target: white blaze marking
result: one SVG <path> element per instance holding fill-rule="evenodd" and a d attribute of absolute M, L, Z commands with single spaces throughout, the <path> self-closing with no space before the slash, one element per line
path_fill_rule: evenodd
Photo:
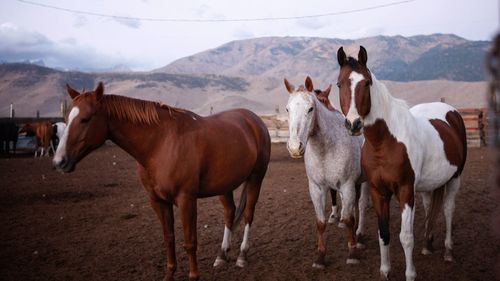
<path fill-rule="evenodd" d="M 62 161 L 62 160 L 66 154 L 66 145 L 68 137 L 70 127 L 75 117 L 79 115 L 79 111 L 78 107 L 73 107 L 71 111 L 70 112 L 68 119 L 69 119 L 68 124 L 61 139 L 60 140 L 56 153 L 53 160 L 54 163 L 58 163 Z"/>
<path fill-rule="evenodd" d="M 355 103 L 355 89 L 357 85 L 360 81 L 364 79 L 363 75 L 356 72 L 352 71 L 349 77 L 349 78 L 351 82 L 351 101 L 350 105 L 346 118 L 348 120 L 352 123 L 355 120 L 360 117 L 358 112 L 357 111 Z"/>

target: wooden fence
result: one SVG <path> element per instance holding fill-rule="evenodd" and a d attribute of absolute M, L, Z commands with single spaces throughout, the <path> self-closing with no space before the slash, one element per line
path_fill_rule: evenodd
<path fill-rule="evenodd" d="M 64 118 L 60 117 L 38 117 L 40 118 L 32 117 L 16 117 L 12 118 L 6 117 L 0 117 L 0 123 L 13 122 L 18 125 L 35 122 L 44 121 L 48 121 L 52 123 L 59 122 L 65 122 Z"/>
<path fill-rule="evenodd" d="M 465 124 L 467 136 L 467 143 L 468 147 L 482 147 L 486 145 L 486 137 L 487 117 L 487 113 L 486 109 L 474 108 L 463 108 L 458 110 L 461 114 Z"/>
<path fill-rule="evenodd" d="M 468 147 L 482 147 L 486 145 L 487 111 L 483 108 L 462 108 L 464 109 L 458 109 L 464 120 L 467 136 L 467 143 Z M 288 125 L 288 119 L 286 115 L 269 115 L 265 116 L 261 116 L 268 128 L 272 142 L 281 143 L 287 141 L 289 136 Z"/>

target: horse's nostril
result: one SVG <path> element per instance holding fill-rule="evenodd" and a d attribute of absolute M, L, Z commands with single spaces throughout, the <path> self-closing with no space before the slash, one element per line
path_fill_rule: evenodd
<path fill-rule="evenodd" d="M 299 145 L 299 150 L 302 150 L 303 146 L 302 142 L 300 142 Z"/>
<path fill-rule="evenodd" d="M 356 130 L 360 130 L 362 125 L 360 120 L 359 118 L 355 120 L 352 127 L 354 127 L 351 129 L 358 131 Z"/>
<path fill-rule="evenodd" d="M 350 130 L 352 126 L 351 127 L 351 122 L 347 119 L 345 119 L 345 127 L 349 130 Z"/>

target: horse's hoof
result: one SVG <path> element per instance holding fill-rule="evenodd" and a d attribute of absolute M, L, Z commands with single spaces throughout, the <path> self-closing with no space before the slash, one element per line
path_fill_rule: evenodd
<path fill-rule="evenodd" d="M 313 263 L 312 267 L 318 269 L 324 269 L 325 267 L 325 265 L 324 264 L 320 264 L 315 262 L 316 263 Z"/>
<path fill-rule="evenodd" d="M 225 264 L 228 262 L 226 260 L 218 256 L 215 261 L 213 265 L 213 267 L 217 267 Z"/>
<path fill-rule="evenodd" d="M 384 274 L 386 273 L 380 272 L 380 280 L 383 281 L 389 281 L 388 275 Z"/>
<path fill-rule="evenodd" d="M 339 222 L 339 218 L 334 216 L 330 216 L 329 220 L 328 218 L 328 223 L 331 224 L 335 224 Z"/>
<path fill-rule="evenodd" d="M 173 276 L 165 276 L 163 280 L 164 281 L 174 281 L 174 280 Z"/>
<path fill-rule="evenodd" d="M 338 225 L 338 227 L 343 229 L 347 227 L 346 226 L 345 223 L 341 222 L 339 222 Z"/>
<path fill-rule="evenodd" d="M 356 244 L 356 248 L 359 249 L 365 249 L 366 248 L 365 244 L 359 242 Z"/>
<path fill-rule="evenodd" d="M 453 256 L 452 251 L 447 249 L 445 252 L 444 256 L 444 260 L 447 262 L 453 262 L 454 260 Z"/>
<path fill-rule="evenodd" d="M 429 248 L 424 247 L 421 252 L 423 255 L 431 255 L 433 252 L 428 249 Z"/>
<path fill-rule="evenodd" d="M 346 261 L 346 264 L 358 264 L 360 263 L 359 259 L 352 258 L 348 258 Z"/>
<path fill-rule="evenodd" d="M 239 258 L 238 258 L 236 262 L 236 266 L 242 268 L 246 267 L 248 263 L 247 262 L 245 259 Z"/>

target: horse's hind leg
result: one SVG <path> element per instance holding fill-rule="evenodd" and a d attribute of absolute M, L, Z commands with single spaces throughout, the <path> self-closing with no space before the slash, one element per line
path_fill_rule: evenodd
<path fill-rule="evenodd" d="M 241 244 L 240 251 L 236 264 L 239 267 L 245 267 L 247 264 L 247 255 L 249 248 L 250 228 L 252 224 L 255 210 L 255 207 L 259 197 L 262 182 L 265 172 L 264 173 L 256 174 L 257 173 L 252 174 L 244 184 L 246 185 L 246 203 L 243 215 L 245 224 L 243 239 Z"/>
<path fill-rule="evenodd" d="M 426 222 L 425 225 L 425 235 L 424 233 L 425 243 L 424 248 L 423 248 L 421 253 L 424 255 L 430 255 L 434 251 L 433 244 L 433 236 L 430 230 L 429 226 L 428 222 L 427 224 L 429 214 L 432 197 L 432 192 L 422 192 L 421 195 L 422 200 L 425 213 Z"/>
<path fill-rule="evenodd" d="M 339 223 L 340 218 L 339 217 L 339 212 L 337 204 L 337 191 L 333 189 L 330 189 L 331 198 L 332 204 L 332 210 L 328 220 L 329 225 L 330 224 L 335 224 Z"/>
<path fill-rule="evenodd" d="M 455 198 L 458 191 L 460 187 L 460 177 L 453 179 L 446 185 L 444 203 L 444 212 L 446 224 L 445 252 L 444 257 L 445 261 L 449 261 L 449 262 L 453 261 L 453 257 L 452 250 L 453 246 L 452 235 L 452 223 L 453 215 L 455 207 Z"/>
<path fill-rule="evenodd" d="M 225 223 L 223 241 L 222 240 L 221 250 L 215 261 L 213 265 L 215 267 L 224 264 L 229 260 L 227 254 L 230 248 L 232 232 L 233 227 L 233 223 L 235 215 L 235 209 L 236 209 L 234 201 L 232 192 L 229 192 L 224 195 L 218 197 L 224 207 L 224 219 Z"/>

